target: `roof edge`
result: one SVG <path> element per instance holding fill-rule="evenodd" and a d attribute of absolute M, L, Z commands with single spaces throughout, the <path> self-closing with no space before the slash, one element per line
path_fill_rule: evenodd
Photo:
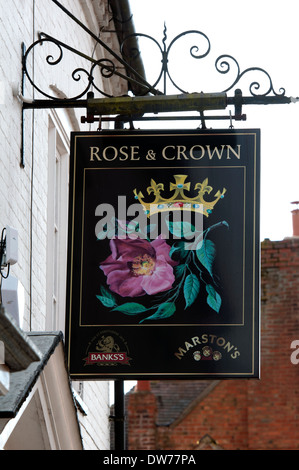
<path fill-rule="evenodd" d="M 176 427 L 199 403 L 206 398 L 220 382 L 220 380 L 213 380 L 198 396 L 198 397 L 193 400 L 182 412 L 179 417 L 175 419 L 172 423 L 169 424 L 169 427 L 172 428 Z"/>
<path fill-rule="evenodd" d="M 63 336 L 61 332 L 48 332 L 30 333 L 28 335 L 32 341 L 33 344 L 36 344 L 41 353 L 40 359 L 31 363 L 26 369 L 15 371 L 10 374 L 10 388 L 8 392 L 5 396 L 0 397 L 0 418 L 14 418 L 17 414 L 19 410 L 37 381 L 41 373 L 47 364 L 50 358 L 58 346 L 63 340 Z"/>
<path fill-rule="evenodd" d="M 3 306 L 0 306 L 0 339 L 4 344 L 4 359 L 11 372 L 23 370 L 27 368 L 32 362 L 38 361 L 42 358 L 41 353 L 27 333 L 22 330 L 12 316 L 7 312 Z"/>

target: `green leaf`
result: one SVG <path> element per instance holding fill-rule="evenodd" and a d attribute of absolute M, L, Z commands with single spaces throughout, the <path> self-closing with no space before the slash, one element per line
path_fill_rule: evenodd
<path fill-rule="evenodd" d="M 197 257 L 201 263 L 208 271 L 213 278 L 213 276 L 212 270 L 214 259 L 215 259 L 216 251 L 215 245 L 211 240 L 205 239 L 199 243 L 197 247 L 196 252 Z"/>
<path fill-rule="evenodd" d="M 206 231 L 206 237 L 207 235 L 211 230 L 216 230 L 214 229 L 222 227 L 224 226 L 228 228 L 226 229 L 229 229 L 229 225 L 226 221 L 223 221 L 219 222 L 215 224 L 214 225 L 209 227 Z"/>
<path fill-rule="evenodd" d="M 102 296 L 106 297 L 114 301 L 116 306 L 116 303 L 114 295 L 107 289 L 103 286 L 100 287 L 102 288 L 100 288 Z"/>
<path fill-rule="evenodd" d="M 175 275 L 179 277 L 181 277 L 183 274 L 186 268 L 186 264 L 180 264 L 182 265 L 178 265 L 174 267 Z"/>
<path fill-rule="evenodd" d="M 108 297 L 98 295 L 96 296 L 105 307 L 111 308 L 115 306 L 116 304 L 114 300 Z"/>
<path fill-rule="evenodd" d="M 185 222 L 177 221 L 173 222 L 166 220 L 167 225 L 169 230 L 175 237 L 180 238 L 186 238 L 194 236 L 195 231 L 195 227 L 191 224 L 189 222 Z"/>
<path fill-rule="evenodd" d="M 147 310 L 148 309 L 141 304 L 132 302 L 130 302 L 122 305 L 118 306 L 113 309 L 113 311 L 119 311 L 127 315 L 135 315 L 143 312 Z"/>
<path fill-rule="evenodd" d="M 184 284 L 184 295 L 186 303 L 186 305 L 185 309 L 192 305 L 198 295 L 200 288 L 200 283 L 198 279 L 194 274 L 191 274 L 187 276 L 187 277 Z"/>
<path fill-rule="evenodd" d="M 190 252 L 190 251 L 185 249 L 185 246 L 186 242 L 184 241 L 180 242 L 178 242 L 173 245 L 172 246 L 169 253 L 170 257 L 172 257 L 172 254 L 177 253 L 181 259 L 185 259 L 188 255 Z"/>
<path fill-rule="evenodd" d="M 175 313 L 176 309 L 175 304 L 172 302 L 168 302 L 161 304 L 154 314 L 146 318 L 139 322 L 141 323 L 146 320 L 158 320 L 167 318 L 171 316 Z"/>
<path fill-rule="evenodd" d="M 218 313 L 219 313 L 220 308 L 221 306 L 222 300 L 220 296 L 216 291 L 212 285 L 207 285 L 206 288 L 207 293 L 208 293 L 207 301 L 208 305 Z"/>

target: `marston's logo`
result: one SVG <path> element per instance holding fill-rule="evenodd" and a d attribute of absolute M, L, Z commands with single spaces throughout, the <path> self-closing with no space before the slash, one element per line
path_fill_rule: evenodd
<path fill-rule="evenodd" d="M 212 360 L 217 361 L 221 359 L 222 357 L 222 355 L 220 351 L 214 351 L 211 347 L 207 346 L 206 346 L 201 349 L 202 350 L 197 350 L 193 352 L 193 357 L 195 361 L 206 360 Z"/>
<path fill-rule="evenodd" d="M 209 360 L 218 361 L 223 358 L 223 353 L 227 353 L 233 359 L 237 359 L 240 355 L 240 353 L 235 345 L 223 337 L 219 337 L 215 335 L 205 333 L 200 336 L 195 336 L 190 339 L 182 344 L 174 354 L 176 358 L 180 360 L 190 351 L 192 351 L 192 356 L 195 361 Z"/>
<path fill-rule="evenodd" d="M 97 335 L 90 344 L 87 357 L 84 357 L 85 365 L 112 365 L 123 364 L 130 365 L 129 362 L 131 359 L 128 355 L 127 348 L 124 341 L 119 336 L 116 341 L 114 337 L 117 334 L 113 332 L 108 331 L 102 332 Z"/>

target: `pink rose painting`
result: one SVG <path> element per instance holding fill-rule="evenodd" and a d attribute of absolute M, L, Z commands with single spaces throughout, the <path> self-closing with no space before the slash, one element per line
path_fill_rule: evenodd
<path fill-rule="evenodd" d="M 222 302 L 217 286 L 214 281 L 215 277 L 213 272 L 216 249 L 214 242 L 207 238 L 208 233 L 215 228 L 228 227 L 227 221 L 222 221 L 203 231 L 195 229 L 196 239 L 194 243 L 196 250 L 185 249 L 185 242 L 180 240 L 172 242 L 170 246 L 161 235 L 152 242 L 145 238 L 115 237 L 109 240 L 111 253 L 99 266 L 106 277 L 107 289 L 104 285 L 100 286 L 100 295 L 96 296 L 104 307 L 116 312 L 131 316 L 138 316 L 139 324 L 149 320 L 162 321 L 176 314 L 182 313 L 192 305 L 201 295 L 201 302 L 206 296 L 206 302 L 211 309 L 219 313 Z M 121 302 L 115 295 L 116 294 L 122 298 L 140 298 L 144 296 L 151 296 L 151 302 L 146 305 L 133 300 Z M 180 226 L 169 224 L 169 229 L 172 235 L 177 235 L 177 232 L 182 233 L 183 225 Z M 183 300 L 185 305 L 184 310 L 177 308 L 177 303 Z M 184 226 L 186 229 L 186 222 L 181 222 Z"/>
<path fill-rule="evenodd" d="M 161 238 L 159 237 L 151 242 L 140 238 L 136 239 L 127 238 L 123 239 L 117 238 L 110 240 L 111 254 L 100 266 L 107 278 L 107 283 L 111 291 L 123 297 L 137 297 L 145 295 L 152 295 L 169 290 L 172 286 L 175 280 L 173 269 L 178 263 L 170 258 L 169 252 L 171 247 Z"/>

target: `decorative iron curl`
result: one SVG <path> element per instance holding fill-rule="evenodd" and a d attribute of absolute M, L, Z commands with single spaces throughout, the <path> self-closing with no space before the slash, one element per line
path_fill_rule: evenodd
<path fill-rule="evenodd" d="M 161 61 L 162 65 L 157 78 L 151 87 L 155 88 L 159 83 L 163 77 L 164 83 L 164 94 L 166 94 L 166 78 L 167 76 L 175 88 L 183 93 L 187 93 L 187 91 L 183 90 L 174 80 L 169 71 L 168 62 L 169 64 L 169 54 L 174 44 L 181 38 L 187 35 L 196 34 L 200 36 L 206 40 L 207 46 L 204 53 L 199 54 L 199 47 L 196 45 L 191 46 L 189 51 L 192 58 L 197 59 L 201 59 L 205 57 L 209 54 L 211 48 L 209 38 L 205 34 L 200 31 L 196 30 L 189 30 L 179 34 L 171 41 L 168 48 L 166 44 L 167 36 L 167 29 L 165 24 L 164 27 L 164 34 L 162 42 L 162 47 L 156 39 L 151 36 L 147 34 L 141 33 L 136 33 L 129 35 L 125 37 L 121 45 L 121 51 L 123 51 L 127 43 L 133 38 L 144 38 L 148 39 L 154 43 L 158 48 L 160 52 L 162 59 Z M 130 48 L 130 57 L 136 56 L 137 54 L 140 55 L 140 51 L 135 48 Z"/>
<path fill-rule="evenodd" d="M 56 96 L 51 95 L 46 91 L 42 89 L 36 84 L 29 71 L 27 67 L 27 62 L 31 53 L 33 53 L 35 47 L 43 45 L 44 43 L 48 43 L 53 44 L 57 48 L 59 56 L 55 57 L 51 54 L 47 55 L 45 59 L 46 63 L 50 66 L 56 66 L 61 63 L 64 56 L 64 49 L 73 50 L 58 40 L 47 35 L 41 32 L 40 38 L 33 43 L 27 50 L 24 55 L 23 60 L 23 72 L 35 90 L 36 90 L 42 95 L 52 100 L 65 100 L 65 98 L 60 98 Z M 86 74 L 88 83 L 84 90 L 70 99 L 75 100 L 80 98 L 86 94 L 89 90 L 93 81 L 90 72 L 82 68 L 76 68 L 71 74 L 74 81 L 78 82 L 82 79 L 81 75 L 82 73 Z M 79 55 L 84 56 L 80 52 Z"/>
<path fill-rule="evenodd" d="M 204 53 L 200 54 L 198 53 L 199 49 L 198 45 L 193 45 L 189 50 L 191 57 L 198 60 L 198 59 L 202 59 L 206 57 L 210 52 L 211 47 L 209 39 L 205 34 L 200 31 L 194 30 L 189 30 L 187 31 L 182 33 L 176 36 L 171 42 L 167 50 L 167 64 L 168 64 L 168 60 L 169 53 L 173 45 L 181 38 L 187 35 L 192 34 L 197 34 L 199 35 L 207 41 L 207 47 Z M 167 66 L 167 75 L 174 86 L 183 93 L 187 93 L 187 92 L 177 85 L 171 76 L 169 72 L 169 70 L 168 65 Z"/>
<path fill-rule="evenodd" d="M 163 55 L 163 51 L 158 41 L 154 38 L 149 35 L 142 33 L 134 33 L 125 37 L 123 41 L 120 46 L 120 50 L 123 55 L 125 48 L 126 50 L 126 55 L 131 59 L 137 58 L 141 55 L 140 50 L 135 47 L 129 47 L 128 48 L 127 43 L 129 43 L 131 39 L 136 38 L 141 38 L 141 37 L 149 39 L 157 46 L 161 54 Z M 160 72 L 158 77 L 152 85 L 153 88 L 157 87 L 155 86 L 160 82 L 162 75 L 163 71 L 163 67 Z M 145 91 L 145 93 L 143 94 L 145 94 L 149 91 Z"/>
<path fill-rule="evenodd" d="M 272 79 L 267 71 L 259 67 L 251 67 L 246 69 L 242 72 L 240 71 L 240 67 L 236 59 L 229 55 L 222 55 L 217 58 L 215 63 L 215 67 L 218 72 L 222 74 L 228 74 L 231 70 L 231 66 L 229 61 L 231 61 L 235 64 L 237 72 L 236 77 L 232 84 L 222 92 L 227 92 L 233 89 L 240 81 L 246 74 L 253 72 L 259 72 L 266 76 L 268 81 L 269 85 L 268 89 L 263 93 L 257 93 L 253 90 L 258 90 L 262 87 L 259 81 L 254 81 L 250 83 L 249 87 L 249 91 L 252 96 L 267 96 L 272 92 L 276 96 L 285 96 L 285 88 L 280 88 L 278 93 L 274 90 Z"/>
<path fill-rule="evenodd" d="M 109 59 L 101 59 L 92 65 L 90 73 L 90 80 L 92 84 L 93 88 L 103 95 L 107 97 L 113 97 L 113 95 L 111 95 L 105 92 L 97 86 L 94 82 L 94 78 L 93 74 L 95 67 L 99 67 L 102 77 L 107 78 L 111 78 L 115 73 L 116 75 L 116 67 L 113 61 Z"/>
<path fill-rule="evenodd" d="M 28 69 L 27 64 L 30 55 L 36 46 L 40 46 L 47 42 L 57 47 L 58 55 L 54 57 L 53 54 L 48 54 L 45 59 L 46 63 L 50 66 L 57 66 L 62 61 L 64 54 L 64 49 L 69 51 L 92 63 L 91 67 L 89 70 L 82 67 L 77 68 L 71 72 L 72 79 L 76 82 L 80 82 L 85 75 L 87 84 L 82 91 L 76 95 L 68 98 L 70 100 L 75 100 L 79 99 L 89 92 L 92 88 L 96 90 L 104 96 L 109 97 L 113 97 L 113 95 L 109 94 L 95 84 L 95 75 L 98 71 L 103 78 L 108 79 L 115 75 L 126 80 L 134 80 L 118 71 L 116 65 L 111 59 L 103 58 L 99 60 L 94 59 L 50 36 L 44 33 L 40 33 L 40 38 L 33 43 L 24 54 L 23 59 L 23 72 L 35 90 L 36 90 L 43 96 L 52 100 L 65 100 L 65 98 L 61 98 L 52 95 L 39 87 L 32 77 Z"/>
<path fill-rule="evenodd" d="M 52 55 L 48 55 L 46 58 L 46 62 L 50 65 L 56 65 L 60 63 L 62 59 L 63 55 L 63 50 L 61 46 L 58 41 L 53 38 L 50 38 L 41 34 L 39 39 L 32 43 L 25 53 L 23 57 L 23 72 L 35 90 L 36 90 L 44 96 L 51 99 L 55 98 L 39 88 L 30 74 L 27 67 L 27 60 L 31 53 L 37 45 L 41 46 L 43 43 L 48 42 L 53 44 L 57 47 L 59 51 L 59 55 L 56 61 Z"/>

